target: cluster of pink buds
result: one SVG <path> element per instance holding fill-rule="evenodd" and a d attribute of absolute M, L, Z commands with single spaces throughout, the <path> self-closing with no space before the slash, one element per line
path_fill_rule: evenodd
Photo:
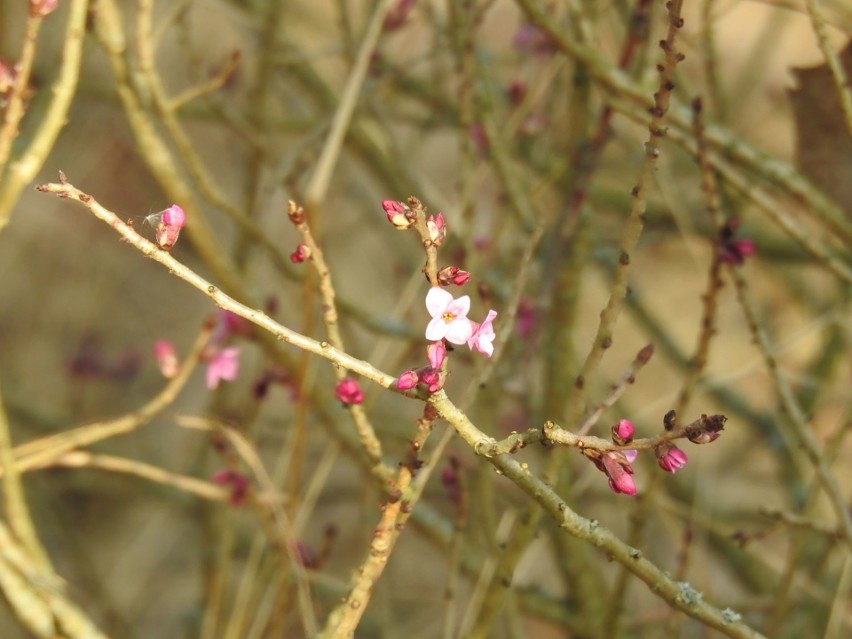
<path fill-rule="evenodd" d="M 427 347 L 426 352 L 429 365 L 416 371 L 408 370 L 402 373 L 397 381 L 397 389 L 402 390 L 409 390 L 420 384 L 430 394 L 435 393 L 443 387 L 445 377 L 445 373 L 442 369 L 446 356 L 446 347 L 443 341 L 435 341 Z"/>
<path fill-rule="evenodd" d="M 617 493 L 635 495 L 636 489 L 633 474 L 632 464 L 637 455 L 637 451 L 632 449 L 614 451 L 604 450 L 584 449 L 583 454 L 608 476 L 610 488 Z M 701 444 L 710 443 L 718 438 L 727 418 L 722 415 L 701 415 L 701 417 L 678 431 L 674 436 L 688 438 L 692 443 Z M 687 465 L 688 456 L 670 440 L 664 440 L 654 445 L 653 450 L 659 467 L 666 472 L 673 473 Z M 612 441 L 619 446 L 629 446 L 634 439 L 635 427 L 628 419 L 622 419 L 611 428 Z M 667 412 L 663 420 L 665 431 L 670 432 L 677 428 L 677 417 L 674 410 Z"/>
<path fill-rule="evenodd" d="M 440 270 L 437 276 L 439 284 L 446 286 L 452 285 L 461 286 L 468 282 L 471 278 L 471 274 L 454 266 L 449 266 Z"/>
<path fill-rule="evenodd" d="M 146 217 L 146 222 L 155 228 L 155 239 L 158 246 L 162 249 L 168 251 L 176 244 L 181 230 L 186 222 L 186 217 L 182 208 L 179 205 L 175 204 L 163 211 Z"/>

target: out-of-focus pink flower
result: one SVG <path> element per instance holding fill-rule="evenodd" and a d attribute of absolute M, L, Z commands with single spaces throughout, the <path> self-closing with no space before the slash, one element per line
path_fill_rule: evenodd
<path fill-rule="evenodd" d="M 754 241 L 750 239 L 736 237 L 740 224 L 739 218 L 730 218 L 720 229 L 718 235 L 718 242 L 719 258 L 722 262 L 738 266 L 742 265 L 747 258 L 755 254 L 756 248 Z"/>
<path fill-rule="evenodd" d="M 398 230 L 405 230 L 411 227 L 415 220 L 412 212 L 406 205 L 401 202 L 393 200 L 382 200 L 382 206 L 387 216 L 388 221 Z"/>
<path fill-rule="evenodd" d="M 60 0 L 30 0 L 29 7 L 29 12 L 32 17 L 45 17 L 54 11 L 58 6 Z"/>
<path fill-rule="evenodd" d="M 489 310 L 487 315 L 482 323 L 471 322 L 473 328 L 473 332 L 467 343 L 471 350 L 475 350 L 486 355 L 491 358 L 494 349 L 493 342 L 496 336 L 493 326 L 493 322 L 497 315 L 497 311 Z"/>
<path fill-rule="evenodd" d="M 747 258 L 755 254 L 756 250 L 754 241 L 750 239 L 737 239 L 730 242 L 723 246 L 722 250 L 721 259 L 723 262 L 737 266 L 743 265 Z"/>
<path fill-rule="evenodd" d="M 685 466 L 688 460 L 686 453 L 670 442 L 663 442 L 655 447 L 654 451 L 657 458 L 658 464 L 664 471 L 674 473 L 679 469 Z"/>
<path fill-rule="evenodd" d="M 306 244 L 300 243 L 296 248 L 294 252 L 289 255 L 289 259 L 295 264 L 300 264 L 304 262 L 310 258 L 312 252 L 310 248 Z"/>
<path fill-rule="evenodd" d="M 635 428 L 631 421 L 623 419 L 612 427 L 612 439 L 616 444 L 625 445 L 629 443 L 633 440 L 635 433 Z"/>
<path fill-rule="evenodd" d="M 224 380 L 229 381 L 233 381 L 237 377 L 239 370 L 239 359 L 240 351 L 239 347 L 227 347 L 216 351 L 207 357 L 207 367 L 205 377 L 206 386 L 210 389 L 214 389 L 218 387 L 220 381 Z"/>
<path fill-rule="evenodd" d="M 470 307 L 470 296 L 463 296 L 457 299 L 453 298 L 452 294 L 439 287 L 432 287 L 426 297 L 426 306 L 428 311 L 433 318 L 428 325 L 425 334 L 426 340 L 435 341 L 445 339 L 451 343 L 459 345 L 467 343 L 473 334 L 473 328 L 471 322 L 467 317 Z"/>
<path fill-rule="evenodd" d="M 438 213 L 437 216 L 429 216 L 427 220 L 427 227 L 429 234 L 429 238 L 434 246 L 441 246 L 446 238 L 447 230 L 445 220 L 442 213 Z"/>
<path fill-rule="evenodd" d="M 238 507 L 244 504 L 247 499 L 250 487 L 250 481 L 246 476 L 234 470 L 228 469 L 223 469 L 215 472 L 210 479 L 215 483 L 222 486 L 229 487 L 230 491 L 229 498 L 229 502 L 233 507 Z"/>
<path fill-rule="evenodd" d="M 522 299 L 519 304 L 516 315 L 516 329 L 518 334 L 522 339 L 526 339 L 530 337 L 534 331 L 537 317 L 535 305 L 527 299 Z"/>
<path fill-rule="evenodd" d="M 182 208 L 179 205 L 175 204 L 159 213 L 150 215 L 145 220 L 155 227 L 155 240 L 159 247 L 164 250 L 170 250 L 178 240 L 179 234 L 186 221 L 186 217 Z"/>
<path fill-rule="evenodd" d="M 335 388 L 335 394 L 338 400 L 345 406 L 360 404 L 364 401 L 364 394 L 358 383 L 355 379 L 347 377 L 340 381 Z"/>
<path fill-rule="evenodd" d="M 551 56 L 556 52 L 556 48 L 555 44 L 549 35 L 533 24 L 525 23 L 518 28 L 513 39 L 513 45 L 519 53 L 526 54 L 532 54 L 543 57 Z"/>
<path fill-rule="evenodd" d="M 437 370 L 440 369 L 446 356 L 446 348 L 443 341 L 436 341 L 429 345 L 426 350 L 427 352 L 427 359 L 431 367 Z"/>
<path fill-rule="evenodd" d="M 441 481 L 449 499 L 453 503 L 457 505 L 461 504 L 461 482 L 460 463 L 457 457 L 452 454 L 449 458 L 449 465 L 441 472 Z"/>
<path fill-rule="evenodd" d="M 155 359 L 162 375 L 168 379 L 175 377 L 179 370 L 179 362 L 174 345 L 169 340 L 157 340 L 154 345 L 154 351 Z"/>
<path fill-rule="evenodd" d="M 315 569 L 319 567 L 319 559 L 316 552 L 313 547 L 306 543 L 301 541 L 298 541 L 294 544 L 293 553 L 300 565 L 307 569 Z"/>
<path fill-rule="evenodd" d="M 402 27 L 407 20 L 409 15 L 415 4 L 416 0 L 397 0 L 394 6 L 389 9 L 385 17 L 382 28 L 386 31 L 393 31 Z"/>
<path fill-rule="evenodd" d="M 510 104 L 514 107 L 520 106 L 527 94 L 528 86 L 523 80 L 514 79 L 508 84 L 505 91 L 506 96 Z"/>
<path fill-rule="evenodd" d="M 490 141 L 483 125 L 479 123 L 472 123 L 468 128 L 468 134 L 480 158 L 486 158 L 490 151 Z"/>
<path fill-rule="evenodd" d="M 463 285 L 469 281 L 472 275 L 469 272 L 462 270 L 455 266 L 449 266 L 440 270 L 437 276 L 439 283 L 443 286 L 448 286 L 452 284 L 459 286 Z"/>
<path fill-rule="evenodd" d="M 406 370 L 401 374 L 397 380 L 397 388 L 400 390 L 408 390 L 415 387 L 419 381 L 419 376 L 414 370 Z"/>

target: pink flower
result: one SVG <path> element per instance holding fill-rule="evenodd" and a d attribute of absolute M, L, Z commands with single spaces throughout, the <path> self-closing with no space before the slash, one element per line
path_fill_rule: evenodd
<path fill-rule="evenodd" d="M 447 233 L 447 228 L 442 213 L 438 213 L 437 216 L 429 216 L 427 220 L 427 227 L 429 234 L 429 238 L 434 246 L 441 246 L 443 243 Z"/>
<path fill-rule="evenodd" d="M 622 419 L 617 424 L 612 427 L 612 441 L 620 445 L 624 445 L 630 443 L 633 439 L 635 432 L 635 427 L 628 419 Z"/>
<path fill-rule="evenodd" d="M 437 277 L 439 282 L 442 286 L 449 286 L 450 284 L 454 284 L 460 286 L 468 282 L 471 278 L 471 274 L 454 266 L 449 266 L 440 270 Z"/>
<path fill-rule="evenodd" d="M 393 226 L 399 230 L 405 230 L 412 226 L 414 222 L 413 214 L 409 208 L 401 202 L 392 200 L 383 200 L 382 205 L 388 220 Z"/>
<path fill-rule="evenodd" d="M 679 469 L 685 466 L 688 460 L 687 455 L 683 451 L 673 444 L 669 442 L 663 442 L 657 446 L 654 450 L 660 468 L 667 472 L 674 473 Z"/>
<path fill-rule="evenodd" d="M 431 367 L 435 369 L 440 369 L 446 355 L 446 348 L 442 340 L 431 343 L 427 348 L 427 359 L 429 362 Z"/>
<path fill-rule="evenodd" d="M 445 339 L 451 343 L 459 345 L 467 343 L 473 334 L 473 328 L 471 322 L 467 317 L 470 307 L 470 296 L 463 296 L 457 299 L 453 298 L 452 294 L 439 287 L 432 287 L 426 297 L 426 306 L 428 311 L 433 318 L 428 325 L 425 334 L 426 340 L 435 341 Z"/>
<path fill-rule="evenodd" d="M 157 340 L 154 344 L 154 353 L 156 361 L 162 375 L 168 379 L 175 377 L 179 370 L 179 363 L 176 351 L 174 346 L 169 340 Z"/>
<path fill-rule="evenodd" d="M 233 381 L 237 377 L 239 370 L 239 359 L 240 351 L 239 347 L 228 347 L 217 351 L 208 358 L 205 379 L 206 384 L 209 389 L 214 389 L 218 387 L 220 381 L 224 380 L 229 381 Z"/>
<path fill-rule="evenodd" d="M 496 336 L 493 327 L 493 320 L 497 317 L 497 312 L 493 310 L 489 310 L 488 314 L 481 324 L 472 321 L 473 332 L 467 343 L 470 349 L 477 351 L 491 357 L 494 349 L 493 342 Z"/>
<path fill-rule="evenodd" d="M 345 406 L 360 404 L 364 401 L 364 394 L 356 380 L 348 377 L 340 381 L 335 388 L 335 394 L 338 400 Z"/>
<path fill-rule="evenodd" d="M 402 390 L 408 390 L 414 388 L 419 381 L 419 376 L 414 370 L 407 370 L 402 373 L 397 380 L 397 389 Z"/>
<path fill-rule="evenodd" d="M 300 264 L 304 262 L 311 257 L 311 249 L 306 245 L 302 243 L 297 246 L 295 251 L 289 255 L 290 260 L 295 264 Z"/>

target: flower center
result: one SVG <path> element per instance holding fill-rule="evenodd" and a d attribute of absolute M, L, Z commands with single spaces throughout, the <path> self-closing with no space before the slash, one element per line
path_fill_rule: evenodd
<path fill-rule="evenodd" d="M 456 317 L 457 316 L 453 313 L 449 312 L 445 312 L 442 316 L 443 321 L 448 324 L 454 321 Z"/>

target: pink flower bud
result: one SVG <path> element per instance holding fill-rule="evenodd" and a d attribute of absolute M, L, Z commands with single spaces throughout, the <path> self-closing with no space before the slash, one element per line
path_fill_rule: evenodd
<path fill-rule="evenodd" d="M 612 438 L 613 442 L 620 445 L 624 445 L 630 443 L 633 439 L 635 432 L 634 424 L 626 419 L 622 419 L 617 424 L 612 427 Z"/>
<path fill-rule="evenodd" d="M 405 230 L 411 227 L 414 222 L 413 212 L 401 202 L 392 200 L 383 200 L 382 205 L 388 220 L 393 226 L 399 230 Z"/>
<path fill-rule="evenodd" d="M 442 340 L 431 343 L 427 348 L 427 359 L 433 369 L 439 370 L 441 367 L 446 355 L 446 347 Z"/>
<path fill-rule="evenodd" d="M 454 266 L 449 266 L 440 270 L 437 277 L 439 282 L 443 286 L 448 286 L 452 284 L 460 286 L 468 282 L 471 278 L 471 274 Z"/>
<path fill-rule="evenodd" d="M 294 252 L 290 254 L 289 259 L 295 264 L 300 264 L 304 262 L 309 259 L 312 253 L 310 247 L 304 244 L 299 244 Z"/>
<path fill-rule="evenodd" d="M 157 364 L 163 376 L 170 379 L 176 376 L 180 368 L 178 358 L 173 344 L 167 340 L 157 340 L 154 345 L 154 353 Z"/>
<path fill-rule="evenodd" d="M 416 372 L 412 370 L 407 370 L 402 373 L 397 380 L 397 389 L 402 390 L 408 390 L 415 387 L 419 381 L 419 378 Z"/>
<path fill-rule="evenodd" d="M 447 233 L 447 229 L 444 218 L 442 213 L 438 213 L 437 216 L 429 216 L 427 220 L 427 227 L 429 234 L 429 238 L 434 246 L 441 246 L 443 243 Z"/>
<path fill-rule="evenodd" d="M 335 389 L 335 394 L 338 400 L 345 406 L 360 404 L 364 401 L 364 394 L 356 380 L 348 377 L 339 382 Z"/>
<path fill-rule="evenodd" d="M 186 219 L 185 213 L 181 207 L 175 204 L 162 212 L 162 222 L 167 225 L 176 227 L 180 229 L 185 225 Z"/>
<path fill-rule="evenodd" d="M 685 466 L 688 460 L 687 455 L 683 451 L 673 444 L 669 442 L 664 442 L 655 447 L 654 451 L 660 468 L 667 472 L 674 473 L 679 469 Z"/>
<path fill-rule="evenodd" d="M 621 459 L 616 453 L 608 452 L 603 454 L 600 461 L 603 468 L 609 479 L 609 485 L 612 490 L 617 493 L 631 495 L 635 495 L 637 491 L 633 477 L 632 478 L 633 471 L 630 465 L 625 459 Z"/>
<path fill-rule="evenodd" d="M 148 222 L 155 226 L 155 236 L 156 242 L 161 249 L 166 250 L 170 250 L 177 241 L 180 231 L 185 224 L 186 219 L 185 214 L 182 208 L 175 204 L 160 213 L 151 215 L 146 218 Z"/>
<path fill-rule="evenodd" d="M 439 370 L 430 367 L 423 370 L 420 374 L 420 381 L 426 385 L 429 393 L 435 393 L 443 387 L 443 380 Z"/>

